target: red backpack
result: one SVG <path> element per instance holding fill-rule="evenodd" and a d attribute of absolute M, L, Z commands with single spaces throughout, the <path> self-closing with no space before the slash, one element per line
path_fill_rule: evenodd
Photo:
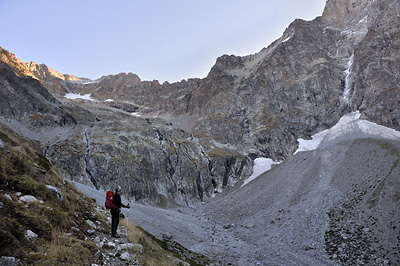
<path fill-rule="evenodd" d="M 116 207 L 113 203 L 113 199 L 114 193 L 113 191 L 107 191 L 106 194 L 105 206 L 107 209 L 111 209 L 113 207 L 117 208 Z"/>

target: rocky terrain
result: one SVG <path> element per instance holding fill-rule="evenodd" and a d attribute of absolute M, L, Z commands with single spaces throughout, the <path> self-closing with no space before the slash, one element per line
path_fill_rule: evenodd
<path fill-rule="evenodd" d="M 355 117 L 353 113 L 344 117 L 341 122 L 326 133 L 315 150 L 298 152 L 292 157 L 245 185 L 239 183 L 208 200 L 204 204 L 186 208 L 181 207 L 166 209 L 160 209 L 132 202 L 131 218 L 135 223 L 143 227 L 156 236 L 178 242 L 192 250 L 207 256 L 218 265 L 397 265 L 400 261 L 398 252 L 400 244 L 399 226 L 400 216 L 399 210 L 400 202 L 399 164 L 400 158 L 400 132 L 388 129 Z M 102 203 L 104 192 L 82 186 L 78 187 Z"/>
<path fill-rule="evenodd" d="M 344 115 L 358 111 L 362 119 L 399 130 L 400 2 L 385 0 L 328 0 L 323 15 L 311 21 L 295 20 L 277 40 L 256 54 L 245 56 L 224 55 L 218 58 L 206 78 L 184 80 L 174 83 L 141 80 L 138 75 L 130 73 L 106 76 L 93 81 L 60 73 L 43 64 L 25 63 L 4 49 L 0 49 L 0 126 L 34 144 L 36 151 L 47 159 L 62 177 L 96 188 L 100 194 L 118 184 L 124 188 L 123 194 L 128 201 L 136 201 L 134 222 L 172 245 L 179 243 L 193 251 L 207 256 L 218 265 L 399 265 L 399 183 L 399 139 L 366 131 L 372 124 L 361 123 L 346 132 L 334 131 L 333 127 Z M 241 188 L 243 181 L 252 174 L 254 159 L 261 156 L 283 162 Z M 301 143 L 298 138 L 308 140 L 325 129 L 333 129 L 316 150 L 295 153 Z M 72 100 L 65 97 L 66 93 L 89 94 L 93 100 Z"/>

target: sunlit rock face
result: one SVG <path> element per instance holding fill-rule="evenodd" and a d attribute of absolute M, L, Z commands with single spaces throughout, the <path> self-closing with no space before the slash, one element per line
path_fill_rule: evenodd
<path fill-rule="evenodd" d="M 73 84 L 77 83 L 78 84 L 82 84 L 80 83 L 91 81 L 88 79 L 83 79 L 70 75 L 61 73 L 54 70 L 50 68 L 44 64 L 37 64 L 34 62 L 30 62 L 25 64 L 26 68 L 36 77 L 41 80 L 44 86 L 52 93 L 58 95 L 62 95 L 66 93 L 71 91 L 70 87 L 68 83 L 69 82 Z"/>
<path fill-rule="evenodd" d="M 50 129 L 61 127 L 72 127 L 75 123 L 74 119 L 63 109 L 62 104 L 55 99 L 40 83 L 39 81 L 30 77 L 18 77 L 10 66 L 2 61 L 0 61 L 0 115 L 3 121 L 20 128 L 25 127 L 23 131 L 27 133 L 32 130 L 32 134 L 42 131 L 41 127 L 46 127 Z"/>

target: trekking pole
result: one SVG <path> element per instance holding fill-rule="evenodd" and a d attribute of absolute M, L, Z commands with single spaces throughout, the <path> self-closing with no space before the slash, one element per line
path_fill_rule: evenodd
<path fill-rule="evenodd" d="M 126 235 L 128 241 L 128 228 L 129 214 L 129 209 L 128 207 L 127 212 L 126 227 Z"/>

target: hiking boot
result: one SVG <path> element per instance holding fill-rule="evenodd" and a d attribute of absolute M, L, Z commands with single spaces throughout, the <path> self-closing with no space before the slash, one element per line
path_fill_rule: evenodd
<path fill-rule="evenodd" d="M 111 236 L 111 237 L 118 238 L 120 238 L 120 235 L 116 234 L 112 235 Z"/>

